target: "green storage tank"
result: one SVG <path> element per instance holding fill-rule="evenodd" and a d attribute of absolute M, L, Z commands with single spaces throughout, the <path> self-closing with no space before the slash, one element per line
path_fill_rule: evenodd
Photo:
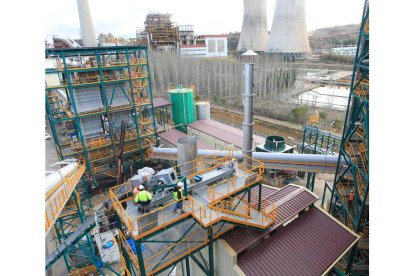
<path fill-rule="evenodd" d="M 176 125 L 184 124 L 185 125 L 189 124 L 195 121 L 195 112 L 194 97 L 194 93 L 193 89 L 189 88 L 183 88 L 179 87 L 177 88 L 168 90 L 167 92 L 170 96 L 170 100 L 173 104 L 172 110 L 173 120 Z M 181 131 L 186 132 L 187 130 L 186 126 L 180 126 L 176 128 Z"/>

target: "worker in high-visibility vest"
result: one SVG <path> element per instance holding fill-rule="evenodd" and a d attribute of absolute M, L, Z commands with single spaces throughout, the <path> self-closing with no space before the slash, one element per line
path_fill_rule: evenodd
<path fill-rule="evenodd" d="M 148 213 L 149 211 L 149 205 L 152 199 L 152 194 L 149 192 L 145 190 L 143 185 L 140 185 L 139 187 L 139 191 L 135 198 L 135 203 L 139 204 L 139 210 L 141 214 Z"/>
<path fill-rule="evenodd" d="M 184 186 L 182 182 L 179 182 L 175 188 L 174 186 L 173 193 L 174 199 L 176 202 L 176 203 L 173 210 L 174 215 L 177 212 L 179 208 L 182 215 L 184 213 L 183 208 L 183 195 L 182 190 L 183 186 Z"/>

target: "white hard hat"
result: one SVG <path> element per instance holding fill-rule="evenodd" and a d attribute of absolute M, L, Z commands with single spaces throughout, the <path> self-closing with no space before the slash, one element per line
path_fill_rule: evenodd
<path fill-rule="evenodd" d="M 181 182 L 180 181 L 177 185 L 179 186 L 177 187 L 183 188 L 184 186 L 185 185 Z"/>
<path fill-rule="evenodd" d="M 143 190 L 144 188 L 143 184 L 142 186 L 141 184 L 139 187 L 140 190 Z"/>

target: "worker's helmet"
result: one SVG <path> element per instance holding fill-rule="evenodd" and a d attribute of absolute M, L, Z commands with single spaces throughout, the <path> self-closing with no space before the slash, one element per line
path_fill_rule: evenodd
<path fill-rule="evenodd" d="M 177 184 L 179 188 L 183 188 L 184 186 L 185 185 L 181 182 L 180 182 Z"/>
<path fill-rule="evenodd" d="M 144 188 L 143 184 L 142 186 L 141 184 L 139 187 L 139 190 L 143 190 Z"/>

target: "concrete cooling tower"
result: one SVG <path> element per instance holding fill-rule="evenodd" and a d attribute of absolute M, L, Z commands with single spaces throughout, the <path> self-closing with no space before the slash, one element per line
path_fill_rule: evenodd
<path fill-rule="evenodd" d="M 244 0 L 244 12 L 242 29 L 237 49 L 237 51 L 244 51 L 248 50 L 259 51 L 265 51 L 268 38 L 267 22 L 266 5 L 266 0 Z"/>
<path fill-rule="evenodd" d="M 291 54 L 296 57 L 305 57 L 310 51 L 306 23 L 305 4 L 305 0 L 277 0 L 269 39 L 267 45 L 266 52 L 285 54 Z"/>
<path fill-rule="evenodd" d="M 79 17 L 81 29 L 81 32 L 83 47 L 97 47 L 97 43 L 93 24 L 89 6 L 88 0 L 77 0 Z"/>

